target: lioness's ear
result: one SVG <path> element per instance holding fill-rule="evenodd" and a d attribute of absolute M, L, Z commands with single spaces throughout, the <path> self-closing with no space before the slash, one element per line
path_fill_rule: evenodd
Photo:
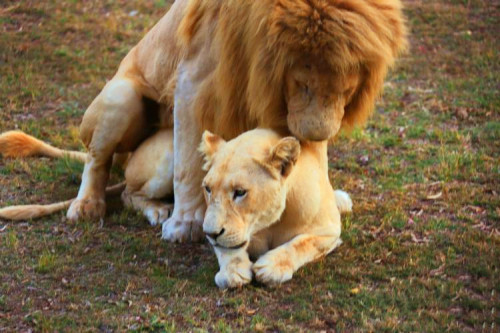
<path fill-rule="evenodd" d="M 278 171 L 281 176 L 286 177 L 289 175 L 300 154 L 300 143 L 296 138 L 292 137 L 285 137 L 278 142 L 271 150 L 268 162 L 271 167 Z"/>
<path fill-rule="evenodd" d="M 224 143 L 225 145 L 225 140 L 219 136 L 208 131 L 204 131 L 201 142 L 198 150 L 201 152 L 204 157 L 205 163 L 202 168 L 202 169 L 206 171 L 210 168 L 213 155 Z"/>

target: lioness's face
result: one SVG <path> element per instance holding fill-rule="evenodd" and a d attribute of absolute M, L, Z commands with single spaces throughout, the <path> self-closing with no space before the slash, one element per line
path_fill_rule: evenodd
<path fill-rule="evenodd" d="M 285 97 L 288 111 L 287 118 L 288 127 L 295 136 L 302 140 L 320 141 L 329 139 L 337 134 L 340 128 L 345 106 L 349 103 L 359 84 L 359 73 L 355 70 L 342 72 L 336 71 L 318 61 L 305 60 L 296 63 L 286 74 Z"/>
<path fill-rule="evenodd" d="M 210 134 L 211 138 L 207 140 L 207 134 L 203 135 L 205 141 L 200 148 L 209 164 L 209 170 L 203 182 L 203 189 L 207 205 L 203 227 L 204 231 L 212 245 L 224 248 L 239 248 L 248 244 L 253 234 L 267 227 L 278 220 L 285 207 L 286 194 L 285 179 L 295 160 L 295 156 L 290 159 L 282 154 L 277 158 L 272 155 L 276 152 L 276 145 L 283 141 L 285 145 L 293 144 L 296 150 L 292 154 L 298 154 L 299 146 L 295 139 L 281 139 L 273 132 L 262 130 L 255 130 L 246 133 L 226 143 L 220 138 Z"/>

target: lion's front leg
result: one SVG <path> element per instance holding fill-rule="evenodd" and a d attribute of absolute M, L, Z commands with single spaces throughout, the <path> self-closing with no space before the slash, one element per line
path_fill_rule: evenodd
<path fill-rule="evenodd" d="M 225 249 L 215 246 L 213 247 L 218 260 L 220 269 L 215 278 L 216 285 L 221 289 L 234 288 L 240 287 L 251 282 L 252 278 L 252 263 L 245 248 L 235 249 Z"/>
<path fill-rule="evenodd" d="M 174 118 L 174 186 L 175 206 L 172 215 L 163 225 L 162 238 L 172 242 L 201 241 L 204 235 L 202 227 L 206 206 L 201 188 L 204 173 L 202 169 L 202 156 L 197 150 L 201 140 L 201 130 L 196 121 L 194 105 L 197 89 L 197 83 L 200 79 L 196 77 L 196 72 L 194 68 L 184 65 L 180 65 L 178 71 L 178 78 L 175 95 Z"/>
<path fill-rule="evenodd" d="M 258 281 L 267 284 L 273 284 L 282 283 L 291 279 L 294 272 L 302 266 L 321 257 L 326 255 L 339 245 L 341 241 L 338 235 L 326 236 L 321 236 L 305 234 L 294 237 L 288 242 L 268 252 L 258 259 L 253 266 L 252 269 Z"/>

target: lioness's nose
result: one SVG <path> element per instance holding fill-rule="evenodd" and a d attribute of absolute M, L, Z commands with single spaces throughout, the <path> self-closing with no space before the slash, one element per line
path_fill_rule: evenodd
<path fill-rule="evenodd" d="M 219 232 L 205 232 L 207 236 L 208 236 L 215 240 L 226 231 L 225 230 L 223 227 Z"/>

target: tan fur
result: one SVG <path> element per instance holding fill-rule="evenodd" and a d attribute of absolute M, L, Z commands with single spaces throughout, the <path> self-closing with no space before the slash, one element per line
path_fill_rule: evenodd
<path fill-rule="evenodd" d="M 19 221 L 38 218 L 49 215 L 62 210 L 66 208 L 70 205 L 73 199 L 65 201 L 46 205 L 27 205 L 11 206 L 0 209 L 0 219 L 10 220 L 15 221 Z"/>
<path fill-rule="evenodd" d="M 78 160 L 82 162 L 86 161 L 87 154 L 80 152 L 61 150 L 51 146 L 39 140 L 20 131 L 8 131 L 0 135 L 0 153 L 5 157 L 23 157 L 39 155 L 52 157 L 55 158 L 67 157 Z"/>
<path fill-rule="evenodd" d="M 221 135 L 227 139 L 258 126 L 268 128 L 286 128 L 286 104 L 282 93 L 287 72 L 294 64 L 306 59 L 323 63 L 328 74 L 341 80 L 344 75 L 354 70 L 362 79 L 352 99 L 345 107 L 345 115 L 341 122 L 346 126 L 360 125 L 365 121 L 373 108 L 375 98 L 380 93 L 387 68 L 394 62 L 395 56 L 406 47 L 406 35 L 400 2 L 396 0 L 338 1 L 312 0 L 242 1 L 232 5 L 227 1 L 196 0 L 191 1 L 179 28 L 182 44 L 187 50 L 199 31 L 206 28 L 212 17 L 217 17 L 218 21 L 213 34 L 213 44 L 219 59 L 214 73 L 208 78 L 212 83 L 203 86 L 211 92 L 200 93 L 198 116 L 203 127 Z M 203 98 L 209 98 L 211 102 L 205 102 Z"/>
<path fill-rule="evenodd" d="M 168 217 L 174 205 L 168 204 L 160 200 L 173 198 L 173 170 L 167 171 L 173 168 L 173 134 L 171 130 L 161 130 L 142 143 L 129 159 L 126 154 L 115 154 L 115 164 L 125 166 L 125 182 L 106 188 L 106 195 L 116 195 L 122 193 L 123 200 L 126 205 L 143 213 L 152 225 L 159 223 Z M 61 150 L 20 131 L 11 131 L 0 134 L 0 155 L 9 158 L 17 158 L 35 155 L 57 158 L 68 157 L 84 162 L 87 160 L 87 154 L 75 151 Z M 17 221 L 38 218 L 49 215 L 68 208 L 74 199 L 45 205 L 23 205 L 0 208 L 0 219 Z"/>
<path fill-rule="evenodd" d="M 51 204 L 41 205 L 18 205 L 0 208 L 0 219 L 15 221 L 23 221 L 33 219 L 35 219 L 53 214 L 69 207 L 69 205 L 75 200 L 73 199 L 68 200 Z M 106 188 L 106 195 L 115 195 L 121 193 L 126 187 L 125 183 L 120 183 Z"/>
<path fill-rule="evenodd" d="M 303 141 L 322 141 L 333 138 L 341 128 L 362 124 L 370 113 L 388 67 L 406 44 L 404 23 L 399 0 L 177 0 L 169 11 L 125 57 L 117 71 L 86 111 L 80 128 L 81 137 L 89 152 L 77 198 L 70 206 L 67 216 L 71 219 L 102 217 L 105 211 L 104 195 L 113 153 L 134 151 L 142 142 L 159 128 L 171 128 L 173 110 L 175 163 L 174 170 L 175 210 L 165 225 L 161 236 L 170 241 L 198 240 L 203 236 L 201 229 L 205 207 L 200 187 L 204 174 L 199 165 L 203 162 L 195 150 L 204 129 L 208 129 L 227 139 L 233 138 L 245 131 L 258 127 L 271 128 L 285 135 L 291 134 Z"/>
<path fill-rule="evenodd" d="M 327 169 L 326 142 L 300 144 L 296 139 L 289 137 L 283 138 L 271 130 L 256 129 L 245 133 L 228 142 L 208 132 L 204 134 L 200 150 L 211 163 L 203 183 L 208 207 L 203 226 L 219 260 L 220 270 L 215 279 L 218 286 L 222 288 L 238 287 L 250 281 L 253 273 L 258 281 L 265 283 L 280 283 L 290 279 L 295 271 L 303 265 L 327 254 L 340 244 L 341 225 L 339 208 L 336 202 L 337 196 L 341 201 L 342 212 L 350 211 L 352 204 L 348 195 L 340 191 L 334 192 L 325 173 Z M 250 257 L 256 258 L 256 263 L 251 263 Z"/>

